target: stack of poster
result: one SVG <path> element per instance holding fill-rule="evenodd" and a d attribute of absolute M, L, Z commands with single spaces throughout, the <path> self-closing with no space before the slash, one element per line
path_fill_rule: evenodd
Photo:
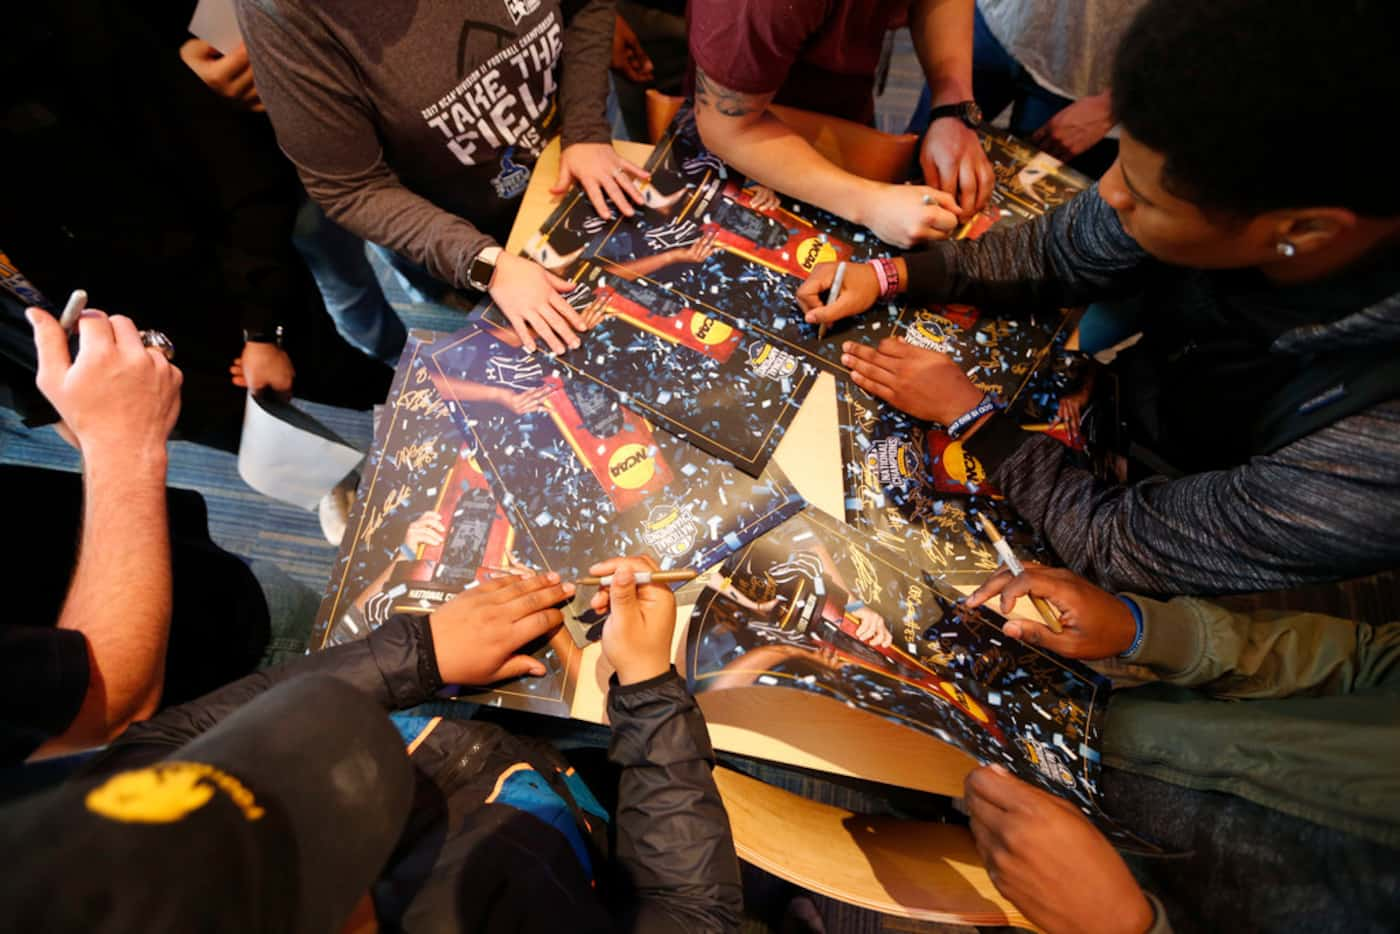
<path fill-rule="evenodd" d="M 954 357 L 976 383 L 1012 406 L 1034 391 L 1067 328 L 1062 313 L 1001 320 L 968 308 L 882 304 L 819 335 L 799 312 L 794 293 L 818 262 L 867 260 L 886 251 L 872 234 L 749 182 L 702 148 L 690 112 L 682 111 L 650 159 L 645 206 L 633 217 L 599 218 L 581 192 L 570 193 L 526 249 L 530 256 L 575 284 L 567 299 L 586 323 L 580 348 L 560 354 L 524 353 L 506 316 L 489 304 L 458 334 L 414 334 L 402 359 L 316 632 L 316 647 L 358 638 L 396 612 L 429 612 L 475 582 L 520 567 L 580 577 L 596 560 L 618 554 L 647 554 L 662 567 L 706 569 L 706 584 L 685 639 L 684 673 L 701 700 L 734 691 L 790 689 L 784 697 L 822 695 L 850 709 L 896 722 L 1064 796 L 1114 834 L 1098 807 L 1098 737 L 1107 685 L 1086 668 L 1003 637 L 998 616 L 967 610 L 946 585 L 978 585 L 998 564 L 977 528 L 976 512 L 991 517 L 1022 552 L 1035 545 L 970 459 L 936 426 L 920 423 L 864 394 L 839 362 L 842 342 L 901 339 Z M 847 522 L 808 508 L 770 459 L 821 372 L 836 375 Z M 1001 184 L 991 206 L 966 230 L 969 236 L 1031 217 L 1083 188 L 1083 182 L 1015 141 L 985 136 Z M 582 647 L 597 635 L 596 617 L 576 600 L 559 635 L 532 649 L 550 671 L 475 695 L 488 702 L 559 715 L 570 715 Z"/>

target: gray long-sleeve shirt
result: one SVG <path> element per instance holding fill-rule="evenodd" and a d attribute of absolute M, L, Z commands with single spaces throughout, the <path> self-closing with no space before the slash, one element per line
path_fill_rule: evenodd
<path fill-rule="evenodd" d="M 1159 594 L 1203 594 L 1270 590 L 1364 574 L 1400 565 L 1400 400 L 1389 399 L 1343 417 L 1277 448 L 1175 479 L 1156 478 L 1126 486 L 1106 482 L 1072 463 L 1065 448 L 1046 436 L 1025 434 L 999 415 L 968 440 L 967 449 L 982 460 L 993 482 L 1071 568 L 1108 588 Z M 1091 189 L 1055 213 L 970 243 L 944 244 L 908 258 L 910 296 L 1004 308 L 1082 304 L 1147 291 L 1144 314 L 1157 317 L 1162 330 L 1184 329 L 1199 321 L 1206 330 L 1241 319 L 1259 332 L 1259 354 L 1294 355 L 1306 363 L 1320 352 L 1380 353 L 1383 367 L 1400 365 L 1400 298 L 1392 294 L 1342 313 L 1334 306 L 1324 321 L 1277 323 L 1292 313 L 1305 320 L 1310 305 L 1293 302 L 1299 291 L 1241 291 L 1236 273 L 1214 273 L 1167 267 L 1150 259 L 1122 228 L 1110 207 Z M 1361 295 L 1365 289 L 1340 279 L 1321 287 L 1322 294 Z M 1239 432 L 1248 435 L 1250 415 L 1239 412 Z M 1189 375 L 1211 378 L 1206 366 Z"/>
<path fill-rule="evenodd" d="M 613 0 L 465 0 L 459 3 L 407 3 L 394 0 L 239 0 L 238 12 L 259 90 L 283 149 L 297 167 L 308 192 L 341 226 L 423 264 L 434 276 L 463 287 L 470 262 L 483 247 L 505 239 L 536 160 L 551 135 L 562 129 L 564 144 L 609 141 L 605 112 L 614 10 Z"/>

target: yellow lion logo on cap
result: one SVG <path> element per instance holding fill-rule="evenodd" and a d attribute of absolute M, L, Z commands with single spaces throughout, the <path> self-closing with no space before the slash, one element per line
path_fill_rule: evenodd
<path fill-rule="evenodd" d="M 221 787 L 250 821 L 260 818 L 264 812 L 255 802 L 252 794 L 233 777 L 207 764 L 187 762 L 168 762 L 146 768 L 119 773 L 88 793 L 84 804 L 93 813 L 119 822 L 156 824 L 176 822 L 206 805 Z"/>

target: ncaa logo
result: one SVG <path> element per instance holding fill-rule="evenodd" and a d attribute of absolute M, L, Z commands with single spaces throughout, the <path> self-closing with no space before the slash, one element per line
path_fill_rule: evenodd
<path fill-rule="evenodd" d="M 621 445 L 611 456 L 608 467 L 609 475 L 618 486 L 627 490 L 636 490 L 645 486 L 654 477 L 656 470 L 655 460 L 648 447 L 639 443 Z"/>

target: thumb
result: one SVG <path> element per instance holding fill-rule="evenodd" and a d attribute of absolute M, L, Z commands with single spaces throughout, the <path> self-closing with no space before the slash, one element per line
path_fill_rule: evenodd
<path fill-rule="evenodd" d="M 638 605 L 635 574 L 630 568 L 623 567 L 614 572 L 612 583 L 609 589 L 609 595 L 614 614 L 619 614 L 629 618 L 638 612 Z"/>
<path fill-rule="evenodd" d="M 54 378 L 60 379 L 71 365 L 67 336 L 57 321 L 49 314 L 40 308 L 32 307 L 26 310 L 25 314 L 33 329 L 38 364 L 36 378 L 36 382 L 41 386 Z"/>
<path fill-rule="evenodd" d="M 567 162 L 561 160 L 559 171 L 554 187 L 550 189 L 551 193 L 556 195 L 564 193 L 570 187 L 574 180 L 573 174 Z"/>
<path fill-rule="evenodd" d="M 496 672 L 496 680 L 504 680 L 526 676 L 540 677 L 546 674 L 547 670 L 543 662 L 533 656 L 523 655 L 515 655 L 507 660 Z"/>

